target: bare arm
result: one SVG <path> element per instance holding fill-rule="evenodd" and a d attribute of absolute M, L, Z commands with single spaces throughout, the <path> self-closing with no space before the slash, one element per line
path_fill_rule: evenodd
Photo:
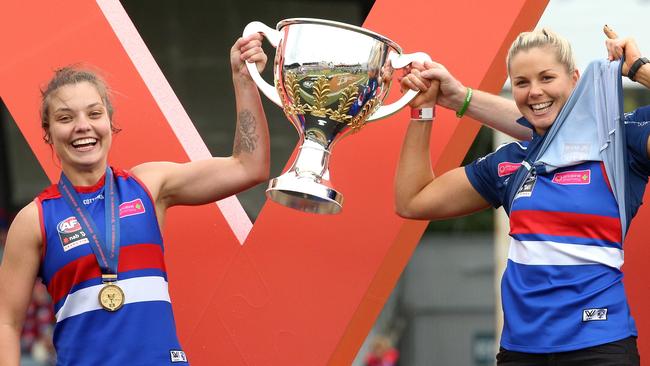
<path fill-rule="evenodd" d="M 405 218 L 435 220 L 449 218 L 466 215 L 490 207 L 489 203 L 475 190 L 469 181 L 463 168 L 459 167 L 445 173 L 439 177 L 435 176 L 431 168 L 429 144 L 431 126 L 430 122 L 411 121 L 404 142 L 398 165 L 395 187 L 396 208 L 397 214 Z"/>
<path fill-rule="evenodd" d="M 522 116 L 512 100 L 503 97 L 478 90 L 474 90 L 471 101 L 465 115 L 477 120 L 487 126 L 520 140 L 530 140 L 532 136 L 532 130 L 520 125 L 515 121 Z M 437 101 L 437 105 L 456 111 L 460 110 L 464 102 L 468 88 L 455 79 L 443 65 L 433 62 L 422 65 L 417 65 L 421 70 L 414 69 L 407 79 L 405 86 L 415 90 L 415 78 L 431 80 L 438 80 L 440 84 L 440 91 Z"/>
<path fill-rule="evenodd" d="M 456 168 L 438 177 L 434 175 L 431 165 L 429 144 L 432 126 L 432 122 L 411 121 L 407 130 L 399 160 L 397 170 L 395 188 L 395 195 L 396 213 L 405 218 L 434 220 L 465 215 L 489 207 L 489 203 L 474 189 L 467 177 L 463 168 Z M 424 85 L 427 89 L 412 102 L 412 106 L 421 107 L 435 103 L 438 88 L 437 83 L 433 85 Z"/>
<path fill-rule="evenodd" d="M 171 206 L 203 204 L 216 201 L 246 189 L 268 179 L 270 162 L 269 153 L 269 138 L 266 118 L 263 110 L 259 93 L 245 66 L 245 61 L 249 60 L 258 64 L 258 69 L 263 67 L 266 61 L 266 56 L 261 49 L 261 36 L 256 34 L 244 39 L 239 39 L 231 49 L 231 64 L 233 71 L 233 81 L 236 100 L 237 122 L 232 156 L 213 158 L 181 164 L 166 162 L 145 163 L 134 168 L 132 172 L 146 184 L 154 197 L 158 213 Z"/>
<path fill-rule="evenodd" d="M 10 227 L 0 270 L 0 366 L 18 366 L 20 358 L 20 336 L 26 313 L 31 297 L 39 267 L 42 241 L 37 207 L 33 201 L 19 213 Z"/>

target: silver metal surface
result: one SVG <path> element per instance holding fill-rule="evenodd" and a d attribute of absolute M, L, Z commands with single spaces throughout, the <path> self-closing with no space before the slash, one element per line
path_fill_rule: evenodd
<path fill-rule="evenodd" d="M 284 20 L 278 23 L 277 29 L 280 33 L 274 64 L 275 87 L 285 114 L 298 131 L 301 145 L 297 158 L 290 169 L 280 177 L 272 179 L 266 194 L 273 200 L 284 205 L 304 211 L 325 214 L 337 213 L 341 210 L 343 197 L 333 186 L 329 179 L 328 164 L 330 152 L 337 141 L 349 134 L 360 130 L 375 111 L 380 107 L 390 88 L 394 69 L 390 61 L 401 54 L 399 46 L 385 37 L 361 28 L 341 23 L 317 19 L 298 18 Z"/>

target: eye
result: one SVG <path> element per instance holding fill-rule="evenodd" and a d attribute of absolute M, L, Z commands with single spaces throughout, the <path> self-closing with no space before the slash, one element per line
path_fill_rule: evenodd
<path fill-rule="evenodd" d="M 543 82 L 550 82 L 554 80 L 555 78 L 555 76 L 549 75 L 543 75 L 541 78 Z"/>
<path fill-rule="evenodd" d="M 69 115 L 59 115 L 61 116 L 57 116 L 56 119 L 57 122 L 66 123 L 72 121 L 72 117 Z"/>
<path fill-rule="evenodd" d="M 89 113 L 89 117 L 93 119 L 97 119 L 102 117 L 103 113 L 101 110 L 94 110 L 96 111 L 92 111 Z"/>
<path fill-rule="evenodd" d="M 528 85 L 528 81 L 524 80 L 516 80 L 514 84 L 517 87 L 524 87 Z"/>

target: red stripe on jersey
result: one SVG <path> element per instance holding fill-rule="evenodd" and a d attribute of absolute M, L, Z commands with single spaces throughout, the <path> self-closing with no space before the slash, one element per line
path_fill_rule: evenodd
<path fill-rule="evenodd" d="M 48 290 L 55 304 L 69 293 L 72 287 L 84 281 L 101 277 L 101 271 L 94 255 L 87 255 L 67 264 L 56 272 L 48 286 Z M 148 269 L 159 269 L 166 273 L 162 250 L 159 244 L 138 244 L 124 247 L 120 249 L 118 272 L 121 273 L 133 270 Z"/>
<path fill-rule="evenodd" d="M 610 192 L 613 192 L 610 182 L 607 175 L 605 167 L 604 162 L 601 161 L 600 164 L 601 171 L 603 175 L 604 182 L 605 182 Z"/>
<path fill-rule="evenodd" d="M 532 210 L 516 210 L 511 212 L 510 221 L 511 228 L 510 234 L 542 234 L 560 236 L 567 236 L 598 239 L 613 242 L 620 243 L 622 232 L 619 218 L 609 217 L 600 215 L 560 212 L 555 212 Z"/>

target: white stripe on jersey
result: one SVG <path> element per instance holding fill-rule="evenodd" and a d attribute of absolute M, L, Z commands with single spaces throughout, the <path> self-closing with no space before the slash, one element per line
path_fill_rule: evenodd
<path fill-rule="evenodd" d="M 603 247 L 597 246 L 561 243 L 550 241 L 520 241 L 515 239 L 511 239 L 508 258 L 514 262 L 527 265 L 576 265 L 601 264 L 618 269 L 620 269 L 624 261 L 624 251 L 616 248 Z"/>
<path fill-rule="evenodd" d="M 155 276 L 139 277 L 118 281 L 117 284 L 122 290 L 125 296 L 125 305 L 133 303 L 151 301 L 162 301 L 171 302 L 168 291 L 168 283 L 163 277 Z M 59 322 L 69 317 L 79 315 L 86 312 L 102 309 L 98 298 L 100 290 L 105 286 L 102 284 L 81 289 L 73 293 L 68 295 L 63 305 L 56 314 L 56 321 Z"/>

